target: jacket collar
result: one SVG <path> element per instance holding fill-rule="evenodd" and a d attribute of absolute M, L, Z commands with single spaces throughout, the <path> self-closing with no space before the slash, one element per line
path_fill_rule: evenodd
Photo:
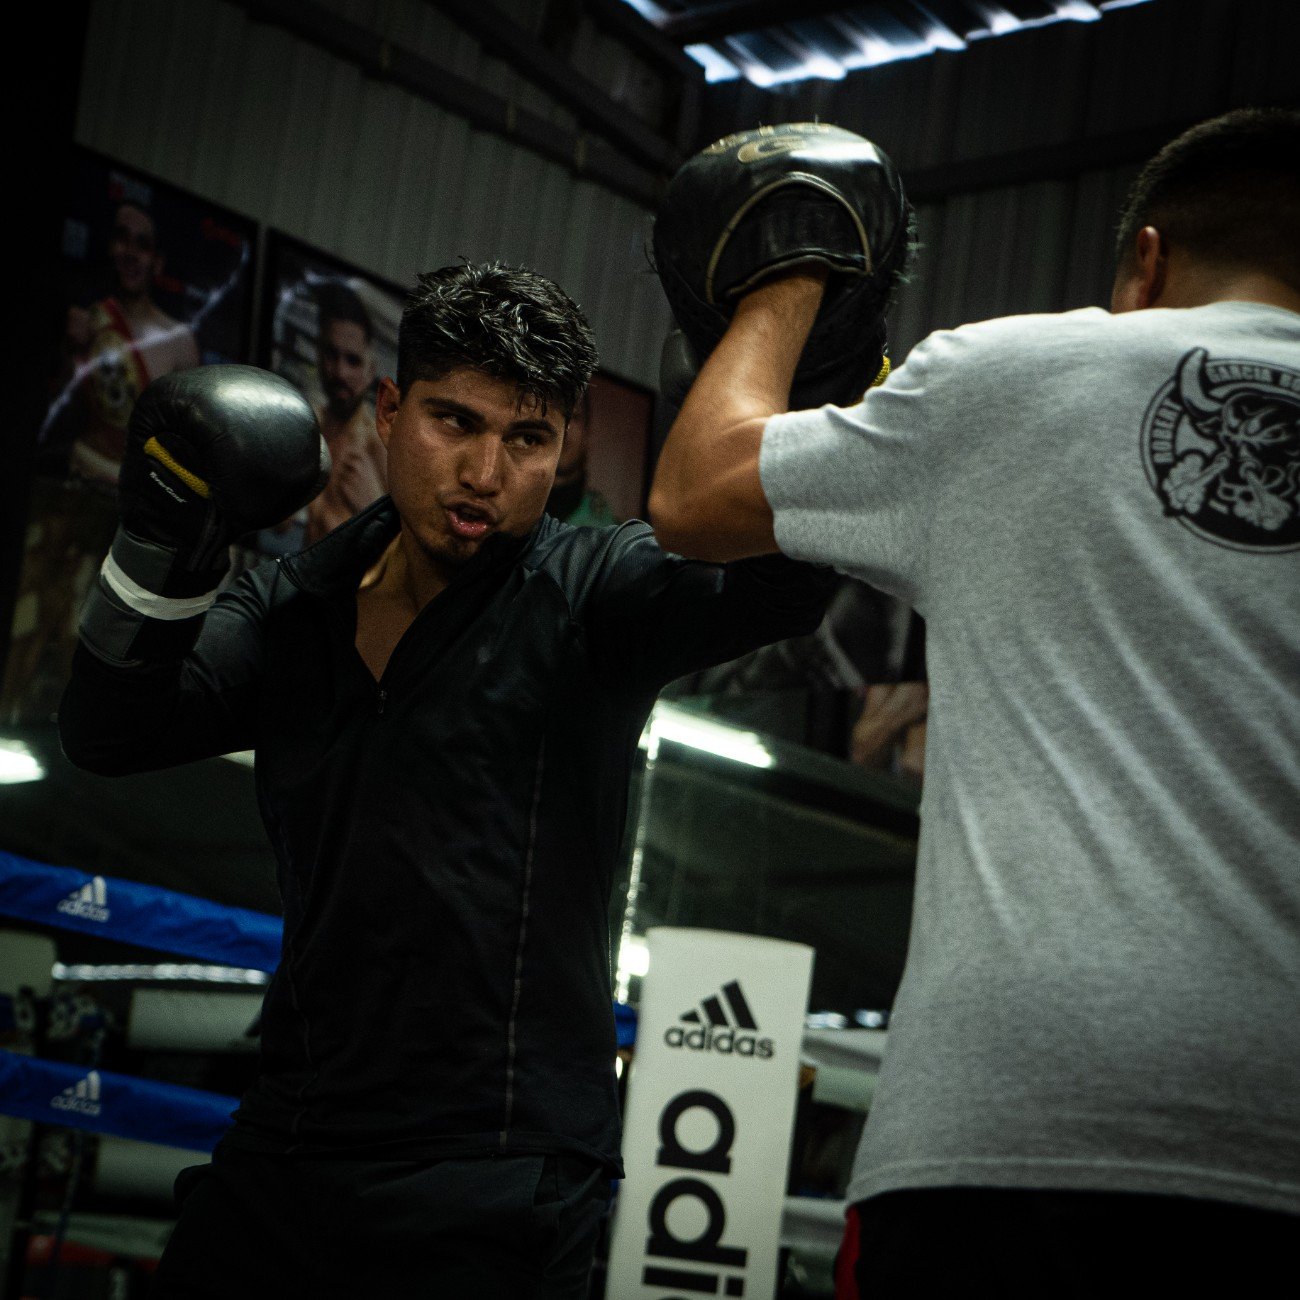
<path fill-rule="evenodd" d="M 385 496 L 305 550 L 280 562 L 283 571 L 296 586 L 311 594 L 326 597 L 355 592 L 368 568 L 375 562 L 400 529 L 400 517 L 390 497 Z M 523 558 L 532 547 L 557 527 L 554 520 L 545 514 L 524 537 L 497 534 L 487 539 L 472 558 L 453 578 L 454 585 L 507 568 Z"/>

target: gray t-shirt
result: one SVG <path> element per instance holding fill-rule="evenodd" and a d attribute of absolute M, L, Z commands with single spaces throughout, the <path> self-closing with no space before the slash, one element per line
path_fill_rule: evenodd
<path fill-rule="evenodd" d="M 1113 316 L 1099 309 L 997 320 L 932 335 L 860 406 L 774 416 L 764 430 L 760 472 L 782 550 L 797 558 L 826 563 L 912 601 L 927 620 L 931 704 L 914 918 L 907 967 L 891 1023 L 889 1048 L 849 1193 L 852 1200 L 897 1188 L 968 1185 L 1126 1190 L 1195 1195 L 1300 1212 L 1300 315 L 1280 308 L 1231 302 Z"/>

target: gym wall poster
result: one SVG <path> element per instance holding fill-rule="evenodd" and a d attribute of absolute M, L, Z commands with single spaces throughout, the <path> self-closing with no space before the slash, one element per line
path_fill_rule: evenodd
<path fill-rule="evenodd" d="M 548 512 L 573 525 L 614 523 L 645 515 L 649 487 L 651 435 L 654 413 L 654 394 L 645 388 L 604 371 L 596 372 L 567 429 Z"/>
<path fill-rule="evenodd" d="M 0 690 L 0 720 L 10 725 L 49 719 L 56 709 L 76 639 L 77 611 L 116 528 L 116 481 L 130 415 L 140 391 L 160 376 L 191 365 L 245 361 L 249 358 L 256 232 L 253 221 L 105 156 L 78 147 L 59 173 L 63 187 L 62 277 L 56 288 L 64 308 L 59 336 L 50 340 L 48 363 L 34 382 L 44 383 L 48 397 L 41 426 L 31 432 L 36 444 L 30 506 L 5 679 Z"/>
<path fill-rule="evenodd" d="M 274 529 L 262 530 L 252 542 L 259 556 L 292 554 L 317 540 L 383 495 L 387 491 L 385 453 L 375 427 L 375 393 L 379 378 L 396 374 L 398 327 L 407 292 L 403 288 L 272 229 L 266 236 L 266 266 L 261 303 L 260 364 L 287 379 L 304 394 L 316 413 L 333 460 L 329 482 L 312 502 Z"/>

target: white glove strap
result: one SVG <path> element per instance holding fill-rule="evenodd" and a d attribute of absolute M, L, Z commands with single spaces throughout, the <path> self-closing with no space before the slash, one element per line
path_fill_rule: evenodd
<path fill-rule="evenodd" d="M 216 589 L 196 597 L 178 598 L 163 597 L 140 586 L 127 575 L 109 552 L 101 567 L 101 577 L 108 588 L 128 607 L 146 618 L 168 621 L 179 621 L 203 614 L 212 606 L 218 593 Z"/>

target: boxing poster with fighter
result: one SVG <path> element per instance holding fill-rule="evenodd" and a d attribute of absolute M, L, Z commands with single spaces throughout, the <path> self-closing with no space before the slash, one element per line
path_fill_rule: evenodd
<path fill-rule="evenodd" d="M 311 544 L 386 494 L 386 452 L 375 427 L 375 394 L 379 378 L 396 374 L 398 328 L 406 295 L 401 287 L 278 232 L 269 231 L 261 312 L 261 364 L 293 383 L 312 404 L 331 454 L 331 475 L 319 495 L 292 518 L 257 535 L 253 549 L 263 555 L 287 555 Z"/>
<path fill-rule="evenodd" d="M 614 523 L 645 516 L 650 474 L 651 439 L 654 416 L 654 394 L 648 389 L 602 371 L 597 371 L 567 428 L 553 490 L 547 504 L 548 513 L 573 526 Z"/>
<path fill-rule="evenodd" d="M 49 396 L 41 426 L 33 430 L 35 466 L 23 562 L 0 701 L 0 718 L 14 724 L 53 716 L 75 644 L 77 612 L 86 589 L 109 546 L 116 523 L 116 482 L 129 419 L 137 396 L 150 382 L 182 367 L 249 359 L 256 223 L 217 205 L 92 151 L 76 149 L 59 172 L 63 189 L 62 280 L 54 289 L 63 305 L 61 332 L 51 343 L 48 366 L 34 381 L 44 384 Z"/>

